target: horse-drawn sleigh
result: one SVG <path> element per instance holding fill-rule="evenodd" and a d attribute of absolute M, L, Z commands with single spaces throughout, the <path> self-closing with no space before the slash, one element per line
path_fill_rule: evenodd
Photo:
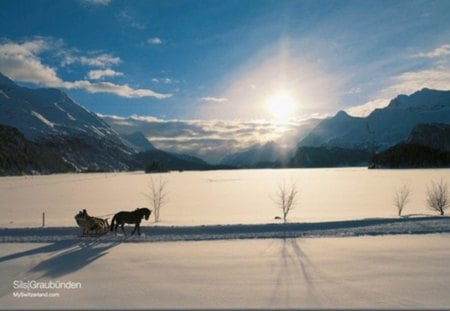
<path fill-rule="evenodd" d="M 86 210 L 84 209 L 78 213 L 75 217 L 75 219 L 78 225 L 82 230 L 82 236 L 100 236 L 107 233 L 109 231 L 114 231 L 116 234 L 119 225 L 125 236 L 126 234 L 124 227 L 125 224 L 133 224 L 135 225 L 134 229 L 131 234 L 132 235 L 137 231 L 140 236 L 140 224 L 143 218 L 148 221 L 151 211 L 147 208 L 138 208 L 131 212 L 123 211 L 116 213 L 113 218 L 110 226 L 107 218 L 103 219 L 98 217 L 89 216 Z"/>
<path fill-rule="evenodd" d="M 104 219 L 97 217 L 90 216 L 85 209 L 81 210 L 75 217 L 75 219 L 78 225 L 82 230 L 82 236 L 99 236 L 104 234 L 109 231 L 109 227 L 108 218 Z"/>

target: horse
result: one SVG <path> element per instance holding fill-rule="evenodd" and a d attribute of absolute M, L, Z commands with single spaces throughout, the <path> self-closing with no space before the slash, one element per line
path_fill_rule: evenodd
<path fill-rule="evenodd" d="M 124 228 L 124 223 L 131 224 L 135 224 L 135 227 L 131 234 L 132 236 L 137 229 L 138 235 L 140 235 L 140 224 L 144 216 L 147 221 L 152 211 L 147 208 L 138 208 L 134 211 L 130 212 L 126 211 L 122 211 L 115 214 L 111 222 L 110 231 L 115 231 L 117 234 L 117 228 L 120 224 L 124 235 L 126 235 Z"/>

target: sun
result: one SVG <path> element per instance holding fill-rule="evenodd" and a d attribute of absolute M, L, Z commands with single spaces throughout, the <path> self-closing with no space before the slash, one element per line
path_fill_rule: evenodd
<path fill-rule="evenodd" d="M 295 112 L 296 108 L 296 101 L 287 91 L 281 90 L 276 93 L 267 100 L 267 107 L 268 111 L 274 119 L 281 121 L 287 121 L 292 117 Z"/>

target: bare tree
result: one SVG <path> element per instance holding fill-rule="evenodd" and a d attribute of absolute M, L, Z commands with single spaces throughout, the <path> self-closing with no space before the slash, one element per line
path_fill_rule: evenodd
<path fill-rule="evenodd" d="M 448 190 L 447 183 L 442 179 L 438 182 L 432 182 L 431 187 L 428 187 L 427 192 L 428 196 L 427 200 L 428 206 L 431 210 L 435 211 L 440 212 L 440 215 L 444 215 L 445 210 L 449 207 L 449 203 Z"/>
<path fill-rule="evenodd" d="M 159 175 L 158 179 L 154 179 L 151 175 L 149 184 L 150 192 L 147 196 L 148 197 L 153 208 L 154 213 L 155 217 L 155 222 L 158 222 L 160 217 L 160 211 L 161 207 L 167 203 L 168 192 L 167 191 L 167 181 Z"/>
<path fill-rule="evenodd" d="M 296 183 L 292 182 L 288 185 L 285 183 L 278 185 L 278 191 L 276 194 L 276 202 L 280 209 L 282 210 L 284 223 L 288 222 L 287 221 L 287 217 L 290 211 L 295 208 L 295 207 L 298 202 L 298 191 Z"/>
<path fill-rule="evenodd" d="M 409 201 L 409 199 L 411 192 L 410 188 L 408 184 L 403 184 L 396 192 L 394 198 L 394 205 L 397 207 L 398 211 L 398 215 L 401 216 L 401 214 L 404 208 Z"/>

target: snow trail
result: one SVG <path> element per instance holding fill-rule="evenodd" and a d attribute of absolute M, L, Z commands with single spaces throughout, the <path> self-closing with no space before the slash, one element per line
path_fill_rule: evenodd
<path fill-rule="evenodd" d="M 211 225 L 195 226 L 141 226 L 141 236 L 124 236 L 120 234 L 116 235 L 109 233 L 100 237 L 80 237 L 81 229 L 77 227 L 20 228 L 0 228 L 0 243 L 27 242 L 47 242 L 66 241 L 82 239 L 97 239 L 103 241 L 142 242 L 198 241 L 241 239 L 257 239 L 311 237 L 340 237 L 415 234 L 450 233 L 450 217 L 413 217 L 391 218 L 379 218 L 355 220 L 308 223 L 268 224 Z M 126 227 L 127 234 L 131 233 L 133 226 Z"/>

